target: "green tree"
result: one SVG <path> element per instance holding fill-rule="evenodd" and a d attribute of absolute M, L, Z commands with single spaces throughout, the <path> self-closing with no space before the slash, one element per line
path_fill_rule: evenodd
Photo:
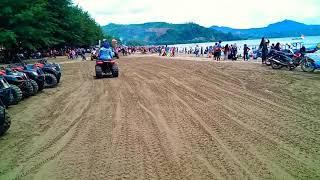
<path fill-rule="evenodd" d="M 54 47 L 75 46 L 81 46 L 86 47 L 96 44 L 98 40 L 103 38 L 103 34 L 101 28 L 90 15 L 79 7 L 72 4 L 71 0 L 5 0 L 1 0 L 0 7 L 0 47 L 4 47 L 6 56 L 9 59 L 19 51 L 29 51 L 52 48 Z"/>
<path fill-rule="evenodd" d="M 24 0 L 16 1 L 10 0 L 6 0 L 0 4 L 0 17 L 1 21 L 0 26 L 0 38 L 1 36 L 0 44 L 9 49 L 14 48 L 36 49 L 50 44 L 50 32 L 46 29 L 48 29 L 47 13 L 44 9 L 46 2 L 45 0 Z"/>

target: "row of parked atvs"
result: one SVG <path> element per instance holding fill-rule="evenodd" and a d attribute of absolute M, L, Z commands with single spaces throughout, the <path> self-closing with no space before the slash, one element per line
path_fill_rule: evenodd
<path fill-rule="evenodd" d="M 35 96 L 39 92 L 46 88 L 54 88 L 59 84 L 61 76 L 61 68 L 59 64 L 52 63 L 48 63 L 46 59 L 43 59 L 34 64 L 14 64 L 3 67 L 0 68 L 0 136 L 4 134 L 9 129 L 11 124 L 10 117 L 8 116 L 6 108 L 12 105 L 18 104 L 23 98 L 27 98 L 31 96 Z"/>
<path fill-rule="evenodd" d="M 301 66 L 301 69 L 305 72 L 313 72 L 317 69 L 320 69 L 320 52 L 315 50 L 307 52 L 294 51 L 290 49 L 286 49 L 288 50 L 283 50 L 279 51 L 275 50 L 270 50 L 267 60 L 266 65 L 270 66 L 274 69 L 280 69 L 284 67 L 286 67 L 290 70 L 294 70 L 296 67 Z"/>

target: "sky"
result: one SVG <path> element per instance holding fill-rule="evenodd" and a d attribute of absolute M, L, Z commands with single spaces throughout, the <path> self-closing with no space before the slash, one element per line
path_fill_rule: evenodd
<path fill-rule="evenodd" d="M 194 22 L 206 27 L 209 27 L 213 25 L 233 27 L 234 28 L 242 28 L 263 27 L 269 24 L 287 19 L 294 20 L 308 24 L 320 24 L 320 0 L 160 0 L 156 1 L 152 0 L 72 0 L 77 4 L 90 13 L 91 16 L 101 25 L 106 25 L 110 23 L 123 24 L 133 24 L 149 22 L 158 22 L 181 23 Z"/>

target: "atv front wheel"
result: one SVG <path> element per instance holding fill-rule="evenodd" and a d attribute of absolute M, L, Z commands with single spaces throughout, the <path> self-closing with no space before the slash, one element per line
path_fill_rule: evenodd
<path fill-rule="evenodd" d="M 33 87 L 30 81 L 27 81 L 24 88 L 23 93 L 24 97 L 28 97 L 32 96 L 34 92 Z"/>
<path fill-rule="evenodd" d="M 11 104 L 12 106 L 12 104 L 14 100 L 13 94 L 11 93 L 7 95 L 9 96 L 8 97 L 4 97 L 2 101 L 4 102 L 2 103 L 6 106 L 4 107 L 9 107 Z"/>
<path fill-rule="evenodd" d="M 1 122 L 0 127 L 0 136 L 4 135 L 7 132 L 11 125 L 11 121 L 9 116 L 5 110 L 4 107 L 0 106 L 0 124 Z"/>
<path fill-rule="evenodd" d="M 23 98 L 23 94 L 21 90 L 18 86 L 12 85 L 11 86 L 12 91 L 11 91 L 13 96 L 13 100 L 11 104 L 11 105 L 15 105 L 19 103 L 22 99 Z"/>
<path fill-rule="evenodd" d="M 57 79 L 53 74 L 45 73 L 45 87 L 48 88 L 52 88 L 56 87 L 58 83 Z"/>
<path fill-rule="evenodd" d="M 32 96 L 36 95 L 38 93 L 39 87 L 37 83 L 35 82 L 37 81 L 31 80 L 30 81 L 31 85 L 32 83 L 33 91 Z"/>

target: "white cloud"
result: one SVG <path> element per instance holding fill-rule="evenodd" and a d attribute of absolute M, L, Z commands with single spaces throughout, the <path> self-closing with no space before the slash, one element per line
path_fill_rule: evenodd
<path fill-rule="evenodd" d="M 163 0 L 159 1 L 143 0 L 74 0 L 74 4 L 79 4 L 82 8 L 86 10 L 102 25 L 110 23 L 128 24 L 161 21 L 175 23 L 195 22 L 205 26 L 217 25 L 224 26 L 228 26 L 240 28 L 257 27 L 261 27 L 271 23 L 286 19 L 290 19 L 313 24 L 320 24 L 320 0 L 196 0 L 192 1 L 180 0 Z"/>

